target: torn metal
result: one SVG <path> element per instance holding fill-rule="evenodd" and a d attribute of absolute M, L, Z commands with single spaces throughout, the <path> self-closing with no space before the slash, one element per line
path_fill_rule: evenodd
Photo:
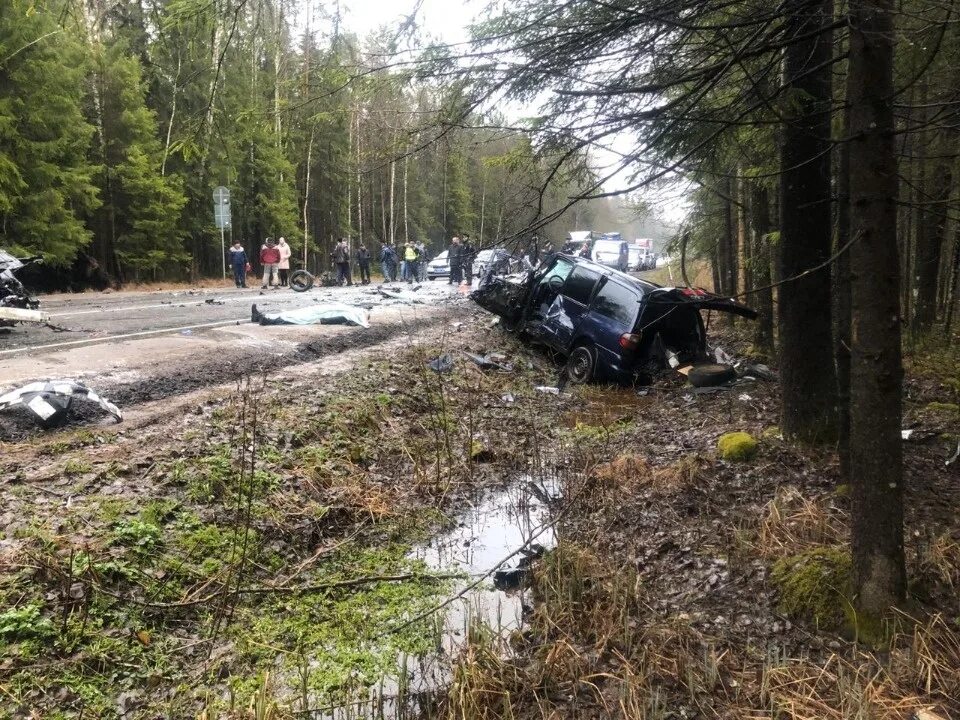
<path fill-rule="evenodd" d="M 45 323 L 49 320 L 49 316 L 39 310 L 39 301 L 30 295 L 14 274 L 28 264 L 42 260 L 39 256 L 24 259 L 20 259 L 0 249 L 0 328 L 11 327 L 19 322 Z"/>
<path fill-rule="evenodd" d="M 66 419 L 74 398 L 83 398 L 99 404 L 103 409 L 115 417 L 118 422 L 123 420 L 122 413 L 115 405 L 86 386 L 71 380 L 55 380 L 44 382 L 35 382 L 0 395 L 0 410 L 23 407 L 33 414 L 44 427 L 54 427 L 63 423 Z"/>

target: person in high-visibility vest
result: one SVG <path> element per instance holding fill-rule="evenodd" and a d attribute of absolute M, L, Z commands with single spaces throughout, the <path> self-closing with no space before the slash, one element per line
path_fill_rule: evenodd
<path fill-rule="evenodd" d="M 413 281 L 416 276 L 416 270 L 419 254 L 416 248 L 409 240 L 404 247 L 403 279 L 412 284 Z"/>

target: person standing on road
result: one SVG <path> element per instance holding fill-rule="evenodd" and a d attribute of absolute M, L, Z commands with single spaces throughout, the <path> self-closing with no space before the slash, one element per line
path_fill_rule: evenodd
<path fill-rule="evenodd" d="M 468 234 L 463 234 L 463 241 L 462 259 L 463 267 L 463 274 L 467 285 L 472 287 L 473 277 L 473 267 L 476 251 Z"/>
<path fill-rule="evenodd" d="M 448 263 L 450 273 L 448 279 L 448 284 L 454 284 L 459 285 L 462 280 L 462 247 L 459 235 L 454 235 L 448 250 Z"/>
<path fill-rule="evenodd" d="M 280 259 L 278 267 L 280 285 L 284 287 L 288 286 L 288 278 L 290 267 L 290 259 L 292 254 L 292 250 L 285 240 L 285 238 L 281 236 L 278 241 L 278 250 L 280 254 Z"/>
<path fill-rule="evenodd" d="M 395 282 L 397 278 L 397 254 L 394 248 L 387 243 L 383 243 L 381 248 L 380 257 L 381 269 L 385 282 Z"/>
<path fill-rule="evenodd" d="M 281 254 L 271 238 L 267 238 L 260 252 L 260 261 L 263 267 L 263 275 L 261 288 L 265 289 L 269 286 L 276 288 L 277 275 Z"/>
<path fill-rule="evenodd" d="M 404 245 L 403 266 L 403 279 L 411 284 L 416 276 L 418 260 L 418 255 L 416 247 L 409 240 Z"/>
<path fill-rule="evenodd" d="M 356 254 L 361 283 L 365 285 L 370 283 L 370 269 L 371 253 L 361 241 L 361 243 Z"/>
<path fill-rule="evenodd" d="M 417 255 L 414 268 L 414 279 L 418 282 L 423 282 L 425 275 L 425 269 L 427 254 L 425 244 L 421 241 L 414 241 L 413 245 Z"/>
<path fill-rule="evenodd" d="M 234 277 L 236 287 L 241 288 L 245 288 L 246 267 L 248 262 L 245 250 L 238 239 L 230 248 L 230 262 Z"/>
<path fill-rule="evenodd" d="M 350 252 L 346 239 L 341 237 L 338 241 L 333 252 L 333 260 L 337 270 L 337 285 L 341 287 L 344 283 L 349 286 L 353 286 L 350 265 Z"/>

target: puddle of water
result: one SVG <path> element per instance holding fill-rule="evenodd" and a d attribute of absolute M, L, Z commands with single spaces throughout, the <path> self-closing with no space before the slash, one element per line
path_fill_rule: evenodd
<path fill-rule="evenodd" d="M 597 427 L 608 427 L 621 422 L 630 421 L 651 404 L 651 397 L 638 395 L 634 390 L 623 388 L 608 388 L 592 386 L 585 386 L 580 389 L 579 395 L 583 402 L 582 405 L 564 414 L 563 422 L 571 430 L 579 425 L 587 425 Z"/>
<path fill-rule="evenodd" d="M 438 614 L 439 643 L 435 652 L 425 657 L 398 658 L 398 678 L 386 678 L 368 692 L 367 697 L 327 713 L 310 714 L 314 718 L 338 720 L 425 718 L 430 716 L 435 699 L 445 691 L 452 679 L 452 665 L 468 639 L 471 630 L 481 624 L 502 638 L 523 627 L 527 593 L 524 589 L 500 590 L 494 587 L 493 574 L 485 578 L 475 588 L 465 589 L 496 568 L 504 559 L 524 546 L 550 548 L 556 543 L 553 529 L 544 527 L 550 522 L 551 502 L 560 498 L 560 483 L 555 479 L 534 481 L 526 477 L 507 488 L 478 495 L 470 509 L 457 516 L 455 525 L 414 549 L 409 557 L 423 561 L 429 570 L 442 573 L 463 572 L 464 579 L 456 582 L 448 597 L 463 593 Z M 514 569 L 522 564 L 522 553 L 504 563 L 503 568 Z"/>

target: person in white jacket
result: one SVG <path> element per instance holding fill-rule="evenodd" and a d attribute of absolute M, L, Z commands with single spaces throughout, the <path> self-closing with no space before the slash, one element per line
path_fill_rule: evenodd
<path fill-rule="evenodd" d="M 280 286 L 288 286 L 288 278 L 290 267 L 290 260 L 292 253 L 290 246 L 282 236 L 278 241 L 278 247 L 280 254 L 280 260 L 278 268 L 279 272 Z"/>

